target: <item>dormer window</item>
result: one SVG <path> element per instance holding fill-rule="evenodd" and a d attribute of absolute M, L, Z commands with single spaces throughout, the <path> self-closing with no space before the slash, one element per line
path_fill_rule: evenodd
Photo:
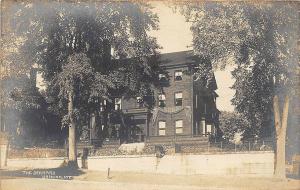
<path fill-rule="evenodd" d="M 159 74 L 159 80 L 162 81 L 166 81 L 167 79 L 166 75 L 164 74 Z"/>
<path fill-rule="evenodd" d="M 179 71 L 175 71 L 174 76 L 175 78 L 174 79 L 175 81 L 179 81 L 182 80 L 182 76 L 183 74 L 181 70 L 177 70 Z"/>
<path fill-rule="evenodd" d="M 165 102 L 166 100 L 166 98 L 164 94 L 160 94 L 158 98 L 159 98 L 159 107 L 165 107 L 166 106 Z"/>
<path fill-rule="evenodd" d="M 121 110 L 121 105 L 122 101 L 121 98 L 115 98 L 114 102 L 115 104 L 115 110 Z"/>
<path fill-rule="evenodd" d="M 182 98 L 183 100 L 182 96 L 182 92 L 179 92 L 175 93 L 175 106 L 182 106 Z"/>

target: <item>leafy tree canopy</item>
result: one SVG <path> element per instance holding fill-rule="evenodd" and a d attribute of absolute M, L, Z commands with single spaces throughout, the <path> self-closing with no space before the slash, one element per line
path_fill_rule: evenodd
<path fill-rule="evenodd" d="M 38 63 L 42 68 L 46 80 L 51 81 L 55 75 L 62 70 L 62 66 L 67 60 L 69 56 L 75 53 L 85 53 L 90 60 L 93 67 L 103 74 L 106 74 L 114 68 L 108 58 L 111 46 L 114 51 L 113 58 L 131 58 L 136 57 L 135 61 L 125 62 L 121 67 L 131 69 L 122 69 L 129 72 L 127 76 L 130 80 L 130 87 L 137 85 L 143 87 L 141 78 L 144 74 L 147 76 L 155 74 L 152 69 L 156 66 L 152 63 L 150 64 L 146 57 L 156 54 L 158 46 L 155 39 L 147 35 L 147 31 L 157 28 L 158 17 L 151 12 L 151 7 L 146 4 L 123 2 L 125 3 L 103 2 L 79 2 L 75 3 L 59 2 L 49 2 L 21 3 L 15 4 L 11 10 L 15 13 L 11 22 L 16 34 L 22 36 L 25 40 L 20 50 L 24 62 L 31 64 Z"/>
<path fill-rule="evenodd" d="M 11 13 L 10 25 L 13 30 L 13 34 L 23 40 L 17 51 L 10 59 L 30 66 L 36 62 L 43 74 L 44 79 L 49 82 L 48 94 L 51 93 L 55 103 L 59 97 L 66 99 L 62 96 L 64 92 L 70 90 L 71 81 L 64 80 L 64 85 L 60 84 L 62 88 L 59 89 L 56 82 L 59 77 L 65 77 L 74 76 L 75 73 L 81 72 L 86 74 L 90 72 L 97 72 L 89 86 L 98 90 L 89 92 L 88 98 L 107 98 L 107 91 L 106 87 L 116 87 L 125 94 L 134 94 L 145 95 L 150 93 L 158 74 L 159 66 L 155 60 L 159 47 L 155 38 L 151 37 L 146 33 L 150 30 L 158 29 L 158 17 L 150 11 L 152 7 L 145 3 L 116 2 L 62 2 L 54 1 L 52 2 L 25 2 L 13 4 L 10 9 Z M 69 58 L 76 54 L 84 54 L 89 61 L 90 67 L 83 67 L 89 70 L 79 71 L 80 66 L 75 64 L 67 64 Z M 64 99 L 61 103 L 67 103 Z M 86 92 L 79 92 L 82 94 Z"/>
<path fill-rule="evenodd" d="M 250 126 L 249 123 L 246 118 L 242 115 L 238 113 L 234 112 L 222 111 L 220 115 L 219 122 L 220 120 L 220 128 L 223 134 L 223 139 L 231 141 L 234 140 L 235 136 L 235 134 L 241 134 L 245 132 Z"/>
<path fill-rule="evenodd" d="M 270 127 L 272 120 L 272 99 L 275 94 L 285 94 L 290 92 L 294 93 L 296 71 L 298 67 L 297 53 L 298 17 L 297 9 L 294 3 L 264 3 L 260 4 L 242 3 L 219 3 L 215 2 L 201 3 L 191 2 L 180 6 L 180 10 L 192 24 L 191 29 L 193 36 L 193 45 L 195 53 L 201 56 L 206 57 L 212 61 L 214 67 L 224 68 L 228 64 L 235 63 L 235 69 L 232 74 L 236 80 L 233 88 L 237 91 L 232 101 L 235 106 L 237 111 L 245 116 L 253 127 L 252 132 L 247 132 L 250 138 L 257 134 L 264 136 L 270 133 Z"/>

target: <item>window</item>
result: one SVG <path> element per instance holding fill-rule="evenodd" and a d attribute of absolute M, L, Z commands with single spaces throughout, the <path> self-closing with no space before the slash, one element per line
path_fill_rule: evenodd
<path fill-rule="evenodd" d="M 195 134 L 198 135 L 199 133 L 199 128 L 198 121 L 195 122 L 196 128 L 195 126 L 196 130 L 195 128 Z"/>
<path fill-rule="evenodd" d="M 116 138 L 120 138 L 119 137 L 120 134 L 119 134 L 121 126 L 121 124 L 115 124 L 115 134 L 114 134 Z"/>
<path fill-rule="evenodd" d="M 159 74 L 159 80 L 162 81 L 166 81 L 167 79 L 166 75 L 164 74 Z"/>
<path fill-rule="evenodd" d="M 90 118 L 90 127 L 93 128 L 94 128 L 96 124 L 95 121 L 95 116 L 93 113 Z"/>
<path fill-rule="evenodd" d="M 212 125 L 207 125 L 207 133 L 210 134 L 212 133 Z"/>
<path fill-rule="evenodd" d="M 175 81 L 179 81 L 182 80 L 182 75 L 183 75 L 182 71 L 175 71 L 175 79 L 174 77 Z"/>
<path fill-rule="evenodd" d="M 121 110 L 121 98 L 115 98 L 115 102 L 114 100 L 115 104 L 115 110 Z"/>
<path fill-rule="evenodd" d="M 102 100 L 104 101 L 100 101 L 100 111 L 104 111 L 106 104 L 106 100 Z"/>
<path fill-rule="evenodd" d="M 136 97 L 136 102 L 137 100 L 138 105 L 140 108 L 143 107 L 144 104 L 142 103 L 144 102 L 142 97 Z"/>
<path fill-rule="evenodd" d="M 182 106 L 182 92 L 178 92 L 176 93 L 175 94 L 175 106 Z"/>
<path fill-rule="evenodd" d="M 143 102 L 143 101 L 142 97 L 136 97 L 137 102 L 139 103 Z"/>
<path fill-rule="evenodd" d="M 183 120 L 177 120 L 175 123 L 176 130 L 176 134 L 182 134 L 183 132 Z"/>
<path fill-rule="evenodd" d="M 202 120 L 201 120 L 202 134 L 205 135 L 206 135 L 206 124 L 204 119 Z"/>
<path fill-rule="evenodd" d="M 165 102 L 166 98 L 164 94 L 160 94 L 159 97 L 159 107 L 165 107 Z"/>
<path fill-rule="evenodd" d="M 166 122 L 164 121 L 159 121 L 159 131 L 158 132 L 159 136 L 163 136 L 166 135 Z"/>

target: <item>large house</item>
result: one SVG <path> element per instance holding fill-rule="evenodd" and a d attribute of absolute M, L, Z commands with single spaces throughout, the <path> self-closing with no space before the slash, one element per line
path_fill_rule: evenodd
<path fill-rule="evenodd" d="M 154 143 L 158 144 L 172 141 L 183 142 L 192 140 L 196 141 L 204 138 L 208 140 L 208 137 L 217 137 L 219 133 L 218 120 L 219 112 L 216 106 L 216 99 L 218 96 L 215 91 L 218 88 L 213 74 L 208 82 L 201 78 L 199 79 L 192 74 L 196 71 L 197 62 L 202 60 L 193 56 L 192 51 L 184 51 L 172 53 L 162 54 L 160 57 L 161 66 L 166 72 L 159 74 L 160 88 L 147 97 L 134 97 L 114 96 L 112 105 L 107 105 L 107 102 L 102 102 L 104 108 L 110 106 L 110 108 L 115 110 L 115 113 L 111 113 L 105 116 L 105 111 L 102 115 L 101 129 L 102 137 L 96 136 L 97 126 L 95 124 L 95 118 L 91 117 L 90 125 L 91 133 L 91 141 L 96 142 L 102 138 L 103 143 L 116 142 L 120 143 L 141 142 Z M 145 105 L 143 100 L 151 98 L 154 105 L 151 108 Z"/>
<path fill-rule="evenodd" d="M 219 112 L 216 106 L 216 99 L 218 96 L 215 91 L 218 88 L 212 70 L 208 71 L 212 74 L 209 80 L 197 77 L 193 74 L 197 71 L 197 66 L 205 60 L 195 57 L 192 51 L 177 52 L 162 54 L 159 57 L 160 66 L 164 72 L 159 75 L 159 86 L 153 93 L 143 97 L 128 97 L 115 94 L 111 97 L 112 102 L 100 101 L 100 109 L 97 116 L 91 112 L 90 119 L 86 127 L 88 132 L 88 139 L 83 138 L 81 142 L 88 142 L 97 146 L 105 144 L 119 145 L 123 143 L 144 142 L 151 144 L 179 143 L 196 142 L 208 142 L 209 138 L 214 140 L 221 135 L 218 124 L 219 116 Z M 53 128 L 51 123 L 49 130 Z M 54 119 L 49 119 L 48 123 Z M 55 134 L 60 132 L 54 131 Z"/>

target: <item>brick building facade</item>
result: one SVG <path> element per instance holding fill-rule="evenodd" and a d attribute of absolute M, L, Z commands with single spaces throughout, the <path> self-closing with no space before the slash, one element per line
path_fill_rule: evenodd
<path fill-rule="evenodd" d="M 114 97 L 112 105 L 109 105 L 118 113 L 108 115 L 108 120 L 102 123 L 102 130 L 106 136 L 107 141 L 117 140 L 123 143 L 137 142 L 162 143 L 170 141 L 182 142 L 206 138 L 208 140 L 208 136 L 218 136 L 218 118 L 219 112 L 216 106 L 216 99 L 218 95 L 214 92 L 217 88 L 216 82 L 213 76 L 209 83 L 200 79 L 198 80 L 194 77 L 195 67 L 197 64 L 191 51 L 162 54 L 160 58 L 161 66 L 166 72 L 159 74 L 160 86 L 153 94 L 146 97 Z M 144 104 L 144 99 L 151 99 L 153 106 L 150 108 Z M 97 126 L 91 126 L 92 129 Z"/>

